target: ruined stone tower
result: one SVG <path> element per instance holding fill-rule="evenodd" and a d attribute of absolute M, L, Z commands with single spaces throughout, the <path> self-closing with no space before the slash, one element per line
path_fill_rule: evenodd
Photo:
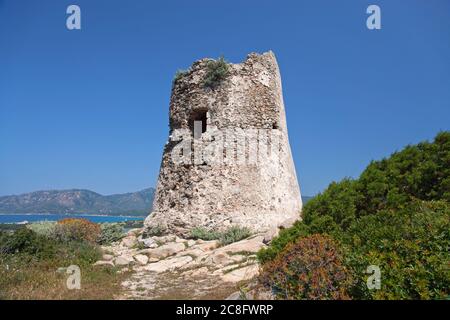
<path fill-rule="evenodd" d="M 204 86 L 210 59 L 203 59 L 194 63 L 189 70 L 175 79 L 170 102 L 170 135 L 164 150 L 152 212 L 145 222 L 146 231 L 159 230 L 185 236 L 196 226 L 219 230 L 234 225 L 245 226 L 257 232 L 263 232 L 286 221 L 298 220 L 302 206 L 301 196 L 289 144 L 280 74 L 276 59 L 272 51 L 260 55 L 252 53 L 241 64 L 229 64 L 227 76 L 215 87 Z"/>

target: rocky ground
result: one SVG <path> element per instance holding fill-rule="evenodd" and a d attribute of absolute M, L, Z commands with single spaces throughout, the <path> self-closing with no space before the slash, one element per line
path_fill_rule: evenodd
<path fill-rule="evenodd" d="M 223 299 L 228 298 L 237 299 L 241 296 L 240 291 L 259 273 L 259 266 L 256 259 L 256 252 L 266 246 L 267 234 L 257 234 L 245 239 L 222 247 L 217 240 L 208 241 L 183 239 L 176 236 L 165 236 L 142 239 L 140 235 L 141 229 L 136 229 L 130 231 L 121 241 L 110 246 L 104 246 L 103 260 L 97 261 L 94 265 L 103 266 L 117 266 L 121 268 L 120 272 L 125 272 L 130 275 L 122 284 L 124 291 L 117 299 Z"/>

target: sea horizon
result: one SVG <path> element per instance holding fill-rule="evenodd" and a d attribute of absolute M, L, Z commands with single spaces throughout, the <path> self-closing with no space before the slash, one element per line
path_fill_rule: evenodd
<path fill-rule="evenodd" d="M 146 216 L 119 215 L 114 215 L 86 214 L 63 214 L 41 213 L 20 213 L 22 214 L 14 213 L 10 214 L 6 213 L 0 213 L 0 223 L 10 224 L 25 223 L 44 221 L 57 221 L 68 217 L 73 218 L 85 218 L 91 221 L 96 223 L 111 222 L 121 222 L 130 220 L 135 221 L 144 220 Z"/>

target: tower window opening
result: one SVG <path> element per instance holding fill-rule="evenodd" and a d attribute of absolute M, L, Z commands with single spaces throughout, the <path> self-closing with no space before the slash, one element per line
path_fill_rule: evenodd
<path fill-rule="evenodd" d="M 207 112 L 205 111 L 198 111 L 193 115 L 194 125 L 193 130 L 194 128 L 194 138 L 198 138 L 202 135 L 201 134 L 206 132 L 207 128 Z"/>

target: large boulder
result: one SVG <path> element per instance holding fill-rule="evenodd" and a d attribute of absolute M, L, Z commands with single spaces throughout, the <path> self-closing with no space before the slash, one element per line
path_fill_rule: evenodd
<path fill-rule="evenodd" d="M 218 240 L 214 240 L 208 241 L 198 240 L 196 244 L 192 246 L 192 249 L 199 249 L 203 251 L 208 251 L 213 250 L 219 247 L 220 244 Z"/>
<path fill-rule="evenodd" d="M 258 275 L 259 271 L 259 266 L 257 265 L 252 265 L 233 270 L 222 275 L 221 278 L 224 282 L 230 282 L 237 283 L 241 281 L 244 281 L 249 280 Z"/>
<path fill-rule="evenodd" d="M 137 240 L 136 236 L 132 235 L 126 237 L 121 240 L 121 245 L 125 247 L 130 248 L 135 247 L 137 244 Z"/>
<path fill-rule="evenodd" d="M 98 261 L 93 264 L 95 266 L 103 266 L 114 267 L 114 263 L 111 261 Z"/>
<path fill-rule="evenodd" d="M 168 243 L 161 246 L 157 248 L 141 250 L 140 253 L 144 253 L 150 258 L 163 259 L 170 256 L 174 255 L 186 249 L 186 246 L 182 243 L 176 243 L 172 242 L 174 243 Z"/>
<path fill-rule="evenodd" d="M 220 248 L 216 250 L 216 254 L 218 252 L 222 252 L 230 254 L 243 253 L 255 253 L 259 251 L 262 247 L 263 248 L 267 246 L 263 243 L 264 237 L 265 236 L 255 236 L 255 237 L 247 239 L 242 240 L 231 244 Z"/>
<path fill-rule="evenodd" d="M 126 266 L 134 263 L 135 261 L 131 255 L 123 255 L 116 257 L 114 260 L 114 264 L 117 266 Z"/>
<path fill-rule="evenodd" d="M 192 257 L 188 256 L 179 256 L 181 257 L 176 257 L 160 261 L 155 263 L 151 263 L 143 267 L 140 267 L 134 269 L 137 271 L 143 271 L 143 270 L 151 272 L 160 273 L 171 271 L 178 269 L 193 261 Z"/>
<path fill-rule="evenodd" d="M 147 256 L 143 254 L 138 254 L 134 256 L 134 259 L 141 265 L 146 265 L 149 261 L 149 260 L 148 256 Z"/>

